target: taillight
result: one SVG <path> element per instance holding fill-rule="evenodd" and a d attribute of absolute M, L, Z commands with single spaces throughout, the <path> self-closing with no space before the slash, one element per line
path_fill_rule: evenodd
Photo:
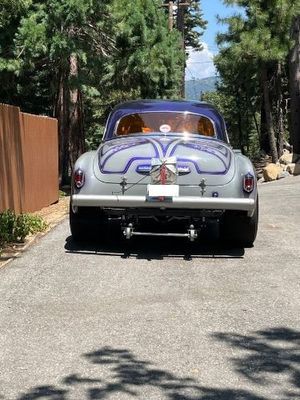
<path fill-rule="evenodd" d="M 254 184 L 255 180 L 254 181 L 254 176 L 249 173 L 244 176 L 243 185 L 243 190 L 248 193 L 250 193 L 252 192 L 254 188 Z"/>
<path fill-rule="evenodd" d="M 79 189 L 82 188 L 85 182 L 85 178 L 84 173 L 81 169 L 77 169 L 74 173 L 74 182 L 75 186 Z"/>

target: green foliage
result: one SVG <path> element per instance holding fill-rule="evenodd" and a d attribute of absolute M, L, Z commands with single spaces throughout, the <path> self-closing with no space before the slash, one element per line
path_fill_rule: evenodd
<path fill-rule="evenodd" d="M 184 5 L 178 7 L 174 11 L 176 23 L 174 27 L 178 28 L 180 32 L 182 28 L 181 24 L 183 24 L 183 32 L 185 47 L 190 47 L 196 50 L 201 50 L 202 48 L 201 38 L 205 29 L 207 25 L 207 21 L 204 19 L 202 10 L 201 5 L 201 0 L 193 0 L 187 1 L 183 0 L 179 0 L 178 3 L 174 0 L 174 5 L 177 5 L 179 3 L 183 3 Z M 168 10 L 169 0 L 164 0 L 165 9 L 165 13 L 168 14 Z"/>
<path fill-rule="evenodd" d="M 85 132 L 87 148 L 94 148 L 101 137 L 106 117 L 116 103 L 130 99 L 148 97 L 152 98 L 177 97 L 184 58 L 180 44 L 180 34 L 176 31 L 169 33 L 167 16 L 161 6 L 161 0 L 26 0 L 1 0 L 0 33 L 0 101 L 20 106 L 23 111 L 53 116 L 59 118 L 60 145 L 61 144 L 60 164 L 68 172 L 70 165 L 70 151 L 76 151 L 76 146 L 83 141 Z M 75 96 L 78 102 L 80 121 L 72 121 Z M 71 71 L 71 59 L 76 60 L 76 70 Z M 190 7 L 196 15 L 196 2 Z M 75 131 L 70 132 L 70 126 L 76 126 Z"/>
<path fill-rule="evenodd" d="M 148 98 L 170 97 L 178 95 L 181 69 L 183 62 L 183 55 L 180 49 L 180 37 L 177 31 L 169 32 L 165 15 L 161 8 L 158 0 L 139 0 L 135 1 L 115 0 L 113 4 L 114 25 L 116 33 L 115 40 L 116 52 L 109 57 L 106 64 L 106 73 L 104 77 L 104 82 L 110 94 L 113 89 L 128 93 L 130 98 L 132 92 L 136 93 L 137 97 Z"/>
<path fill-rule="evenodd" d="M 215 63 L 221 79 L 217 91 L 230 106 L 226 110 L 230 134 L 234 143 L 243 149 L 246 153 L 255 154 L 262 145 L 265 151 L 270 151 L 270 144 L 275 142 L 280 152 L 287 114 L 285 105 L 288 98 L 287 75 L 288 71 L 287 58 L 292 45 L 290 37 L 290 31 L 293 18 L 300 12 L 300 0 L 253 0 L 249 1 L 241 0 L 224 0 L 224 4 L 236 4 L 244 8 L 244 14 L 237 14 L 229 18 L 219 20 L 228 25 L 227 32 L 217 35 L 217 42 L 220 47 L 220 52 L 215 58 Z M 266 114 L 267 100 L 270 104 L 270 112 L 266 123 Z M 268 91 L 268 98 L 263 90 L 266 86 Z M 273 131 L 275 135 L 272 143 Z"/>
<path fill-rule="evenodd" d="M 15 223 L 16 216 L 15 215 L 11 210 L 8 210 L 1 213 L 0 214 L 0 248 L 6 243 L 13 240 L 14 235 L 13 235 Z"/>
<path fill-rule="evenodd" d="M 5 28 L 10 24 L 11 19 L 15 19 L 18 15 L 22 14 L 22 12 L 28 8 L 31 3 L 31 0 L 1 0 L 0 5 L 0 29 Z"/>
<path fill-rule="evenodd" d="M 33 234 L 35 233 L 44 231 L 47 227 L 47 225 L 40 216 L 28 214 L 27 213 L 16 215 L 12 210 L 6 210 L 0 214 L 0 248 L 6 244 L 12 242 L 23 242 L 29 234 Z"/>
<path fill-rule="evenodd" d="M 186 47 L 191 47 L 196 50 L 201 50 L 202 48 L 201 39 L 203 32 L 207 25 L 207 21 L 205 21 L 201 8 L 201 0 L 192 0 L 189 5 L 186 12 L 185 19 L 185 29 L 184 33 L 185 39 L 185 43 Z"/>
<path fill-rule="evenodd" d="M 219 90 L 214 92 L 205 92 L 202 97 L 203 100 L 212 104 L 220 111 L 226 122 L 228 135 L 231 145 L 235 148 L 241 149 L 243 153 L 252 159 L 254 159 L 258 156 L 260 151 L 259 142 L 259 133 L 256 129 L 253 116 L 249 115 L 248 109 L 250 106 L 245 104 L 243 109 L 244 113 L 243 116 L 241 107 L 237 104 L 235 96 L 226 94 L 219 87 Z M 256 113 L 255 118 L 259 124 L 260 115 Z M 239 129 L 242 127 L 243 130 Z"/>
<path fill-rule="evenodd" d="M 67 193 L 65 191 L 61 190 L 59 190 L 59 198 L 63 198 L 67 196 Z"/>

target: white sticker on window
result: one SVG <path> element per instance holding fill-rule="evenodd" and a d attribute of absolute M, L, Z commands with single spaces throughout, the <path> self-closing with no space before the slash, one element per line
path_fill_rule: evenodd
<path fill-rule="evenodd" d="M 165 133 L 167 133 L 171 131 L 171 129 L 170 125 L 166 124 L 164 124 L 159 127 L 160 131 L 160 132 Z"/>

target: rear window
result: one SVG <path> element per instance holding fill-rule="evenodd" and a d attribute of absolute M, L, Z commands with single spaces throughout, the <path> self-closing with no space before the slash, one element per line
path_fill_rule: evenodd
<path fill-rule="evenodd" d="M 196 134 L 213 137 L 215 136 L 214 125 L 207 117 L 195 114 L 170 112 L 150 112 L 148 113 L 136 113 L 127 115 L 121 118 L 117 126 L 115 134 L 118 136 L 133 134 L 148 134 L 160 132 L 165 133 L 177 133 L 188 134 L 186 133 Z"/>

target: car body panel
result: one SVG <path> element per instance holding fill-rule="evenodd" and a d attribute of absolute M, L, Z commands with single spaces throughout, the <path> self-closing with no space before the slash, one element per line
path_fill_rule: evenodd
<path fill-rule="evenodd" d="M 166 210 L 182 210 L 183 216 L 189 217 L 191 212 L 197 210 L 232 210 L 243 211 L 249 216 L 253 215 L 257 201 L 256 175 L 252 164 L 248 158 L 242 155 L 240 151 L 232 149 L 229 143 L 225 124 L 223 118 L 213 106 L 200 102 L 178 101 L 149 101 L 143 100 L 121 104 L 113 110 L 108 119 L 103 140 L 97 151 L 88 152 L 82 155 L 75 164 L 74 170 L 84 170 L 85 182 L 82 188 L 78 189 L 73 184 L 71 201 L 72 207 L 98 207 L 110 210 L 120 210 L 120 215 L 134 209 L 139 210 L 150 210 L 159 209 L 162 213 Z M 122 136 L 116 136 L 116 126 L 122 117 L 131 113 L 142 112 L 144 110 L 154 112 L 160 111 L 197 113 L 205 116 L 213 121 L 215 129 L 215 136 L 211 138 L 193 134 L 184 135 L 173 132 L 166 133 L 158 132 L 147 134 L 137 134 Z M 159 159 L 165 162 L 171 158 L 175 159 L 176 169 L 176 180 L 173 184 L 178 185 L 178 195 L 169 197 L 159 196 L 154 199 L 149 196 L 149 185 L 152 178 L 153 160 Z M 254 178 L 254 188 L 249 194 L 243 190 L 244 177 L 248 174 Z"/>
<path fill-rule="evenodd" d="M 234 156 L 232 151 L 229 146 L 219 140 L 207 138 L 200 138 L 193 135 L 192 137 L 182 138 L 182 135 L 167 135 L 158 134 L 150 136 L 140 135 L 135 135 L 124 137 L 119 137 L 103 143 L 98 150 L 98 164 L 94 165 L 94 170 L 95 174 L 100 181 L 107 183 L 119 183 L 124 175 L 126 176 L 127 182 L 131 184 L 138 182 L 138 184 L 147 184 L 151 181 L 149 176 L 142 180 L 140 176 L 151 170 L 151 160 L 155 158 L 162 158 L 176 157 L 178 170 L 179 168 L 178 184 L 190 184 L 195 185 L 199 184 L 202 178 L 207 179 L 207 184 L 211 186 L 225 184 L 232 180 L 234 173 Z"/>

